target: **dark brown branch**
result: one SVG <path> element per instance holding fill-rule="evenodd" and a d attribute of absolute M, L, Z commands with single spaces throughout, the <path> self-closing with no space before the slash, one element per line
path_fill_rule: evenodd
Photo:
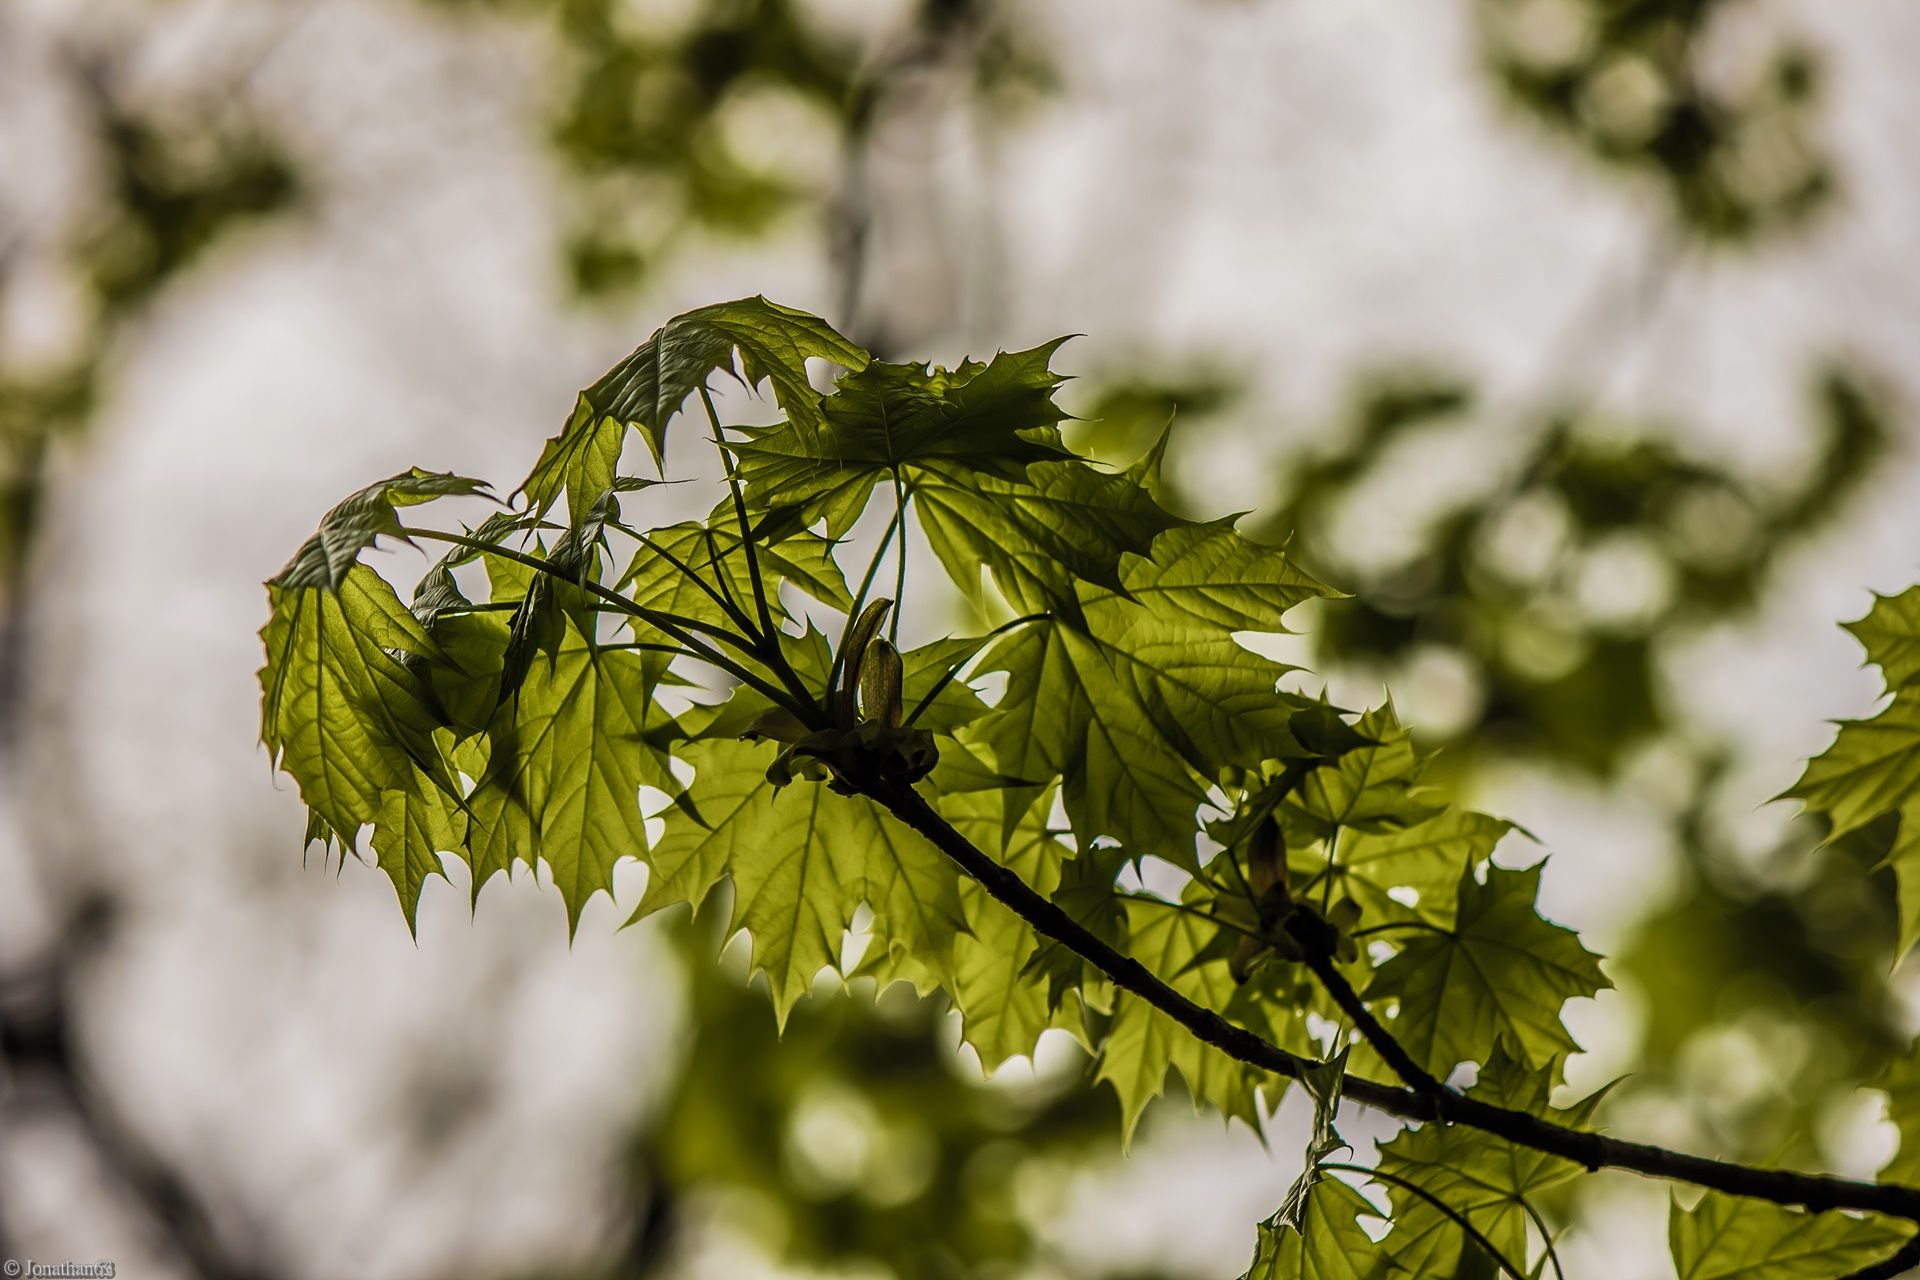
<path fill-rule="evenodd" d="M 1434 1077 L 1416 1061 L 1380 1023 L 1339 971 L 1333 957 L 1325 952 L 1309 950 L 1304 961 L 1363 1037 L 1395 1073 L 1416 1092 L 1431 1099 L 1441 1118 L 1448 1118 L 1462 1095 Z"/>
<path fill-rule="evenodd" d="M 1687 1183 L 1730 1194 L 1819 1211 L 1839 1208 L 1875 1212 L 1920 1223 L 1920 1189 L 1831 1176 L 1756 1168 L 1566 1127 L 1523 1112 L 1498 1107 L 1443 1088 L 1437 1095 L 1349 1075 L 1342 1086 L 1346 1097 L 1406 1119 L 1462 1124 L 1596 1171 L 1607 1167 Z M 1110 946 L 961 835 L 911 785 L 878 779 L 863 782 L 858 788 L 930 841 L 1043 936 L 1065 945 L 1097 967 L 1118 986 L 1168 1015 L 1195 1037 L 1238 1060 L 1292 1079 L 1314 1064 L 1279 1047 L 1180 994 L 1136 960 Z M 1348 984 L 1342 983 L 1354 1007 L 1391 1043 Z M 1416 1066 L 1417 1075 L 1433 1080 Z"/>

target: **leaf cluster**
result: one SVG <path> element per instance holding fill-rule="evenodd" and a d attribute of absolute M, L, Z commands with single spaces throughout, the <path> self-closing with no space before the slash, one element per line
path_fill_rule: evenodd
<path fill-rule="evenodd" d="M 1165 437 L 1124 471 L 1093 465 L 1063 443 L 1054 343 L 949 368 L 877 361 L 815 316 L 753 297 L 676 316 L 581 395 L 506 509 L 456 531 L 402 520 L 425 502 L 486 497 L 479 481 L 415 469 L 369 486 L 335 507 L 269 586 L 262 738 L 310 807 L 309 837 L 354 852 L 364 837 L 412 922 L 425 881 L 463 862 L 474 892 L 517 868 L 552 880 L 574 927 L 626 857 L 647 867 L 635 920 L 681 903 L 725 909 L 728 935 L 744 933 L 779 1023 L 828 976 L 942 994 L 989 1072 L 1057 1029 L 1079 1039 L 1118 1098 L 1125 1133 L 1174 1079 L 1196 1103 L 1260 1129 L 1286 1080 L 1195 1036 L 1183 1000 L 1278 1048 L 1319 1111 L 1304 1175 L 1260 1236 L 1257 1274 L 1450 1274 L 1477 1258 L 1517 1273 L 1552 1255 L 1552 1228 L 1532 1199 L 1572 1176 L 1576 1164 L 1443 1119 L 1454 1095 L 1437 1081 L 1476 1063 L 1474 1103 L 1580 1130 L 1592 1108 L 1556 1111 L 1548 1100 L 1575 1045 L 1562 1008 L 1609 985 L 1594 954 L 1537 910 L 1540 870 L 1493 863 L 1510 823 L 1452 807 L 1390 705 L 1357 715 L 1301 691 L 1297 670 L 1259 654 L 1248 636 L 1282 633 L 1295 606 L 1337 594 L 1228 519 L 1192 521 L 1156 500 Z M 1361 1205 L 1328 1160 L 1343 1146 L 1332 1124 L 1347 1081 L 1397 1074 L 1443 1111 L 1384 1146 L 1371 1176 L 1388 1191 L 1394 1227 L 1377 1243 L 1354 1226 Z M 724 472 L 727 491 L 703 521 L 649 521 L 670 428 L 697 413 Z M 900 648 L 901 596 L 933 568 L 906 564 L 912 526 L 984 619 L 978 632 Z M 383 538 L 447 546 L 406 603 L 361 556 Z M 768 427 L 726 424 L 710 389 L 716 375 L 769 391 L 780 418 Z M 1172 869 L 1178 889 L 1150 892 L 1139 874 L 1149 859 Z M 656 475 L 623 471 L 632 433 Z M 875 593 L 891 555 L 895 596 Z"/>

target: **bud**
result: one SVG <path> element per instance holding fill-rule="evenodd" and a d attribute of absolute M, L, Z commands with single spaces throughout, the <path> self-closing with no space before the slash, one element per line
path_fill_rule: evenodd
<path fill-rule="evenodd" d="M 903 718 L 902 697 L 903 663 L 898 651 L 883 637 L 875 636 L 869 644 L 862 660 L 859 689 L 860 711 L 865 718 L 891 728 L 899 727 Z"/>
<path fill-rule="evenodd" d="M 1249 884 L 1256 896 L 1263 898 L 1277 888 L 1281 891 L 1276 896 L 1285 902 L 1290 896 L 1286 852 L 1277 820 L 1270 815 L 1260 821 L 1248 842 Z"/>
<path fill-rule="evenodd" d="M 852 729 L 856 716 L 856 697 L 861 688 L 862 670 L 870 643 L 877 635 L 892 604 L 890 600 L 883 598 L 872 601 L 855 620 L 847 636 L 843 653 L 844 671 L 838 710 L 839 727 Z"/>

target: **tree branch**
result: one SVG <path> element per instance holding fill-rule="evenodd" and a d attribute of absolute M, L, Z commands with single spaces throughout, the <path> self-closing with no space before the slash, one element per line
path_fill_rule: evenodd
<path fill-rule="evenodd" d="M 1495 1106 L 1436 1085 L 1437 1095 L 1348 1074 L 1343 1081 L 1343 1095 L 1406 1120 L 1462 1124 L 1595 1171 L 1612 1168 L 1817 1212 L 1833 1209 L 1865 1210 L 1920 1223 L 1920 1188 L 1746 1166 L 1567 1127 L 1530 1114 Z M 856 788 L 931 841 L 998 900 L 1044 936 L 1075 951 L 1120 987 L 1166 1014 L 1196 1038 L 1238 1060 L 1288 1078 L 1299 1078 L 1314 1062 L 1287 1051 L 1179 993 L 1135 959 L 1109 945 L 960 834 L 910 785 L 885 778 L 860 779 Z M 1362 1034 L 1370 1023 L 1389 1045 L 1394 1043 L 1343 980 L 1339 982 L 1365 1017 Z M 1400 1050 L 1399 1055 L 1421 1079 L 1434 1080 Z M 1871 1273 L 1853 1280 L 1869 1280 L 1897 1272 Z"/>
<path fill-rule="evenodd" d="M 1352 1020 L 1362 1036 L 1396 1074 L 1418 1093 L 1431 1099 L 1441 1118 L 1450 1118 L 1454 1105 L 1464 1097 L 1427 1072 L 1384 1027 L 1339 971 L 1332 956 L 1310 946 L 1303 961 L 1320 981 L 1342 1011 Z"/>

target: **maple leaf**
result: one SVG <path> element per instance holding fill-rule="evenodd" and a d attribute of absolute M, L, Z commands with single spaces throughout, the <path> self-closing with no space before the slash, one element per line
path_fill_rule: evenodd
<path fill-rule="evenodd" d="M 674 793 L 680 790 L 654 732 L 668 719 L 652 699 L 658 674 L 636 654 L 599 647 L 566 618 L 563 637 L 546 660 L 534 660 L 513 696 L 502 700 L 486 732 L 487 760 L 472 793 L 467 849 L 475 896 L 494 873 L 545 861 L 566 905 L 570 929 L 576 929 L 585 904 L 596 892 L 611 892 L 614 865 L 623 857 L 643 857 L 648 845 L 638 792 L 643 785 Z"/>
<path fill-rule="evenodd" d="M 368 486 L 339 502 L 324 515 L 318 528 L 268 585 L 286 589 L 313 587 L 339 588 L 361 553 L 384 535 L 404 541 L 410 540 L 394 509 L 422 503 L 444 496 L 485 494 L 486 482 L 446 473 L 428 472 L 415 467 Z"/>
<path fill-rule="evenodd" d="M 1502 1256 L 1519 1262 L 1528 1256 L 1529 1199 L 1580 1175 L 1580 1166 L 1463 1126 L 1431 1123 L 1407 1130 L 1379 1147 L 1379 1172 L 1423 1190 L 1471 1223 Z M 1547 1117 L 1572 1127 L 1585 1127 L 1599 1099 L 1598 1094 L 1567 1110 L 1550 1108 L 1547 1099 L 1558 1064 L 1533 1070 L 1507 1052 L 1505 1041 L 1496 1041 L 1469 1095 L 1494 1105 Z M 1394 1229 L 1386 1241 L 1398 1263 L 1416 1274 L 1443 1273 L 1469 1246 L 1468 1238 L 1455 1222 L 1428 1200 L 1390 1190 L 1395 1199 Z"/>
<path fill-rule="evenodd" d="M 1305 1193 L 1297 1222 L 1283 1221 L 1277 1216 L 1260 1224 L 1255 1258 L 1241 1280 L 1381 1280 L 1394 1272 L 1394 1264 L 1384 1248 L 1374 1242 L 1358 1222 L 1361 1217 L 1380 1217 L 1380 1212 L 1346 1182 L 1325 1178 Z"/>
<path fill-rule="evenodd" d="M 1288 814 L 1318 836 L 1341 828 L 1365 832 L 1386 832 L 1422 823 L 1440 813 L 1444 807 L 1434 790 L 1421 784 L 1428 757 L 1415 748 L 1410 733 L 1402 727 L 1390 704 L 1363 714 L 1355 728 L 1369 742 L 1342 753 L 1337 760 L 1313 770 L 1285 801 Z"/>
<path fill-rule="evenodd" d="M 761 745 L 705 740 L 688 747 L 683 756 L 694 768 L 698 817 L 670 811 L 665 834 L 649 855 L 649 880 L 634 920 L 684 900 L 697 907 L 723 878 L 733 887 L 732 929 L 750 933 L 754 968 L 766 974 L 781 1023 L 822 970 L 839 966 L 845 932 L 863 902 L 873 910 L 873 947 L 901 949 L 942 980 L 950 983 L 954 942 L 967 928 L 955 868 L 939 852 L 868 799 L 835 795 L 822 786 L 800 783 L 777 789 L 766 777 L 771 754 Z"/>
<path fill-rule="evenodd" d="M 949 481 L 976 475 L 1023 482 L 1030 462 L 1073 458 L 1052 428 L 1067 415 L 1050 398 L 1064 378 L 1048 369 L 1049 358 L 1063 339 L 1023 352 L 997 355 L 990 363 L 966 362 L 955 369 L 874 361 L 843 376 L 823 406 L 820 423 L 790 422 L 766 428 L 744 428 L 733 448 L 749 493 L 800 506 L 808 523 L 824 518 L 829 536 L 840 536 L 856 521 L 876 485 L 896 475 L 918 484 L 922 471 Z"/>
<path fill-rule="evenodd" d="M 1669 1220 L 1669 1245 L 1679 1280 L 1832 1280 L 1886 1257 L 1913 1235 L 1914 1226 L 1877 1217 L 1856 1217 L 1837 1212 L 1813 1214 L 1761 1201 L 1708 1192 L 1692 1210 L 1673 1204 Z"/>
<path fill-rule="evenodd" d="M 1462 876 L 1483 866 L 1505 835 L 1514 830 L 1513 823 L 1470 810 L 1451 810 L 1411 826 L 1374 833 L 1360 830 L 1342 834 L 1331 865 L 1325 844 L 1300 843 L 1289 850 L 1289 864 L 1296 883 L 1310 884 L 1332 865 L 1333 897 L 1351 897 L 1369 922 L 1417 921 L 1449 928 L 1454 922 L 1457 896 Z"/>
<path fill-rule="evenodd" d="M 386 792 L 410 790 L 418 766 L 451 788 L 432 738 L 440 723 L 422 675 L 399 656 L 439 657 L 438 647 L 382 577 L 364 565 L 352 565 L 335 586 L 268 584 L 272 616 L 261 634 L 267 661 L 258 674 L 263 694 L 261 738 L 275 762 L 296 780 L 303 800 L 347 847 L 355 847 L 360 827 L 379 818 Z"/>
<path fill-rule="evenodd" d="M 441 854 L 461 854 L 465 844 L 467 816 L 458 800 L 415 766 L 408 787 L 383 791 L 370 840 L 378 865 L 392 880 L 411 930 L 417 931 L 417 907 L 425 881 L 432 876 L 445 877 Z"/>
<path fill-rule="evenodd" d="M 821 426 L 819 399 L 808 378 L 806 360 L 813 357 L 858 370 L 868 362 L 867 354 L 820 319 L 756 296 L 701 308 L 674 317 L 581 394 L 565 426 L 547 445 L 521 488 L 536 511 L 545 512 L 564 492 L 575 502 L 588 502 L 613 484 L 627 426 L 640 430 L 657 465 L 663 461 L 669 422 L 687 398 L 719 369 L 731 371 L 737 351 L 740 377 L 752 387 L 766 381 L 789 420 L 811 431 Z"/>
<path fill-rule="evenodd" d="M 1518 871 L 1489 866 L 1484 885 L 1467 870 L 1458 882 L 1456 919 L 1444 933 L 1421 932 L 1407 936 L 1401 950 L 1377 969 L 1365 995 L 1371 1001 L 1398 1000 L 1399 1012 L 1388 1027 L 1414 1058 L 1435 1075 L 1445 1077 L 1458 1062 L 1475 1059 L 1503 1038 L 1528 1066 L 1539 1067 L 1579 1048 L 1561 1021 L 1560 1011 L 1567 999 L 1590 996 L 1612 985 L 1573 931 L 1544 920 L 1535 907 L 1542 864 Z"/>
<path fill-rule="evenodd" d="M 1904 955 L 1920 938 L 1920 686 L 1920 586 L 1896 596 L 1878 597 L 1868 615 L 1846 626 L 1865 646 L 1868 664 L 1880 666 L 1892 699 L 1874 718 L 1842 722 L 1834 741 L 1825 752 L 1809 761 L 1798 781 L 1785 794 L 1829 821 L 1829 839 L 1837 839 L 1892 811 L 1901 815 L 1897 830 L 1879 865 L 1895 871 L 1901 929 L 1896 955 Z"/>
<path fill-rule="evenodd" d="M 1260 1131 L 1262 1093 L 1275 1087 L 1275 1078 L 1198 1040 L 1161 1011 L 1137 995 L 1119 994 L 1109 1032 L 1101 1047 L 1096 1079 L 1112 1084 L 1121 1102 L 1124 1135 L 1129 1140 L 1146 1105 L 1163 1091 L 1168 1068 L 1178 1070 L 1197 1109 L 1203 1104 Z M 1127 952 L 1165 980 L 1170 987 L 1206 1007 L 1232 1014 L 1255 1014 L 1253 1029 L 1275 1040 L 1274 1028 L 1257 1017 L 1265 1011 L 1234 1000 L 1239 987 L 1224 959 L 1205 958 L 1221 927 L 1199 915 L 1141 897 L 1126 898 Z M 1189 901 L 1199 900 L 1199 890 L 1193 889 Z"/>
<path fill-rule="evenodd" d="M 1136 854 L 1153 853 L 1192 866 L 1194 815 L 1209 782 L 1229 766 L 1256 767 L 1262 760 L 1304 751 L 1291 730 L 1295 715 L 1312 704 L 1277 690 L 1278 680 L 1292 668 L 1254 653 L 1234 638 L 1241 631 L 1280 631 L 1285 610 L 1325 590 L 1293 566 L 1280 550 L 1252 543 L 1224 524 L 1169 531 L 1154 543 L 1153 557 L 1127 557 L 1117 590 L 1088 590 L 1082 596 L 1084 627 L 1049 618 L 1023 626 L 994 643 L 979 668 L 1009 673 L 1001 708 L 981 722 L 974 737 L 990 746 L 1003 773 L 1020 778 L 1063 777 L 1067 811 L 1081 840 L 1112 836 Z"/>
<path fill-rule="evenodd" d="M 712 519 L 705 523 L 686 522 L 651 531 L 614 587 L 642 607 L 725 626 L 735 621 L 728 605 L 745 617 L 753 614 L 753 578 L 738 531 Z M 757 543 L 754 549 L 759 576 L 771 604 L 778 604 L 781 586 L 789 584 L 822 603 L 844 611 L 853 608 L 853 601 L 833 552 L 834 541 L 800 528 L 781 538 Z"/>

